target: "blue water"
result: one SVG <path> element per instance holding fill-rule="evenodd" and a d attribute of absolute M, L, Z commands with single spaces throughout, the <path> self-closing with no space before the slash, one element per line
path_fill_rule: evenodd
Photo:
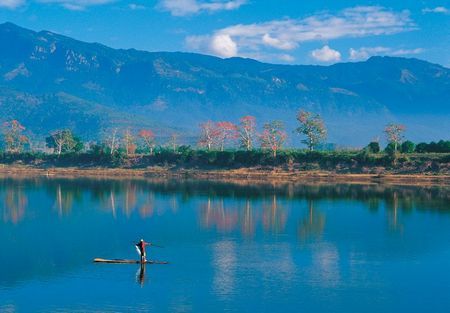
<path fill-rule="evenodd" d="M 0 179 L 0 312 L 450 312 L 450 189 L 446 187 L 404 187 L 369 185 L 325 185 L 220 183 L 195 181 L 178 182 L 174 181 L 59 179 Z M 169 261 L 170 265 L 147 265 L 142 271 L 139 265 L 93 264 L 93 257 L 138 259 L 133 243 L 141 238 L 160 244 L 165 248 L 149 248 L 148 259 Z"/>

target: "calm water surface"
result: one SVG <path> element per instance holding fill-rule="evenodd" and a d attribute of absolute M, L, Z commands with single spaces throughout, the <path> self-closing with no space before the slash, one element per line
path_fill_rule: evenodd
<path fill-rule="evenodd" d="M 450 189 L 446 187 L 402 187 L 367 185 L 328 185 L 308 186 L 292 184 L 266 184 L 260 185 L 190 181 L 183 182 L 169 181 L 64 179 L 6 179 L 0 179 L 0 312 L 450 312 Z M 149 249 L 149 259 L 170 261 L 170 265 L 148 265 L 142 270 L 139 265 L 92 264 L 93 257 L 138 259 L 133 243 L 142 237 L 165 247 Z"/>

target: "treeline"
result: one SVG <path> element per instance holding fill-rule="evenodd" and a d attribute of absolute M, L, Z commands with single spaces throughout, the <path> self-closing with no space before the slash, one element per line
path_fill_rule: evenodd
<path fill-rule="evenodd" d="M 155 133 L 149 129 L 142 129 L 136 132 L 128 128 L 123 131 L 112 128 L 102 140 L 93 142 L 84 142 L 69 129 L 54 130 L 45 139 L 46 148 L 45 153 L 58 155 L 87 153 L 91 155 L 110 156 L 114 158 L 132 157 L 142 155 L 164 155 L 167 151 L 174 155 L 183 155 L 188 151 L 192 151 L 196 149 L 182 142 L 180 134 L 173 133 L 164 143 L 158 142 Z M 243 116 L 237 124 L 227 121 L 214 122 L 208 121 L 199 125 L 199 132 L 197 146 L 197 154 L 202 155 L 201 150 L 209 152 L 229 150 L 232 154 L 240 155 L 240 151 L 254 152 L 248 154 L 251 159 L 255 154 L 262 158 L 268 154 L 274 159 L 293 153 L 298 150 L 288 149 L 284 146 L 288 135 L 281 121 L 273 121 L 263 124 L 262 130 L 258 131 L 255 116 Z M 417 153 L 450 153 L 450 141 L 444 141 L 416 144 L 409 140 L 405 140 L 405 126 L 398 124 L 390 124 L 385 127 L 384 132 L 388 144 L 383 149 L 378 141 L 371 142 L 360 152 L 372 154 L 377 154 L 383 152 L 390 155 Z M 300 137 L 299 141 L 307 147 L 306 151 L 312 152 L 326 146 L 327 130 L 326 126 L 320 115 L 310 112 L 299 110 L 297 117 L 298 126 L 294 131 Z M 16 119 L 3 124 L 3 138 L 2 143 L 4 154 L 20 154 L 24 152 L 36 153 L 23 125 Z M 299 149 L 298 154 L 303 150 Z"/>
<path fill-rule="evenodd" d="M 332 152 L 297 150 L 280 150 L 275 159 L 270 151 L 258 149 L 248 151 L 242 150 L 209 151 L 204 149 L 192 149 L 186 146 L 182 146 L 173 151 L 171 149 L 158 147 L 153 154 L 137 154 L 130 157 L 123 153 L 112 155 L 103 152 L 97 153 L 91 150 L 87 152 L 57 154 L 35 153 L 0 153 L 0 164 L 20 164 L 41 167 L 85 167 L 138 168 L 144 169 L 148 167 L 158 166 L 162 168 L 195 169 L 228 169 L 251 168 L 251 167 L 272 169 L 274 167 L 290 171 L 311 171 L 322 170 L 340 173 L 382 173 L 386 171 L 393 171 L 399 173 L 450 173 L 450 154 L 437 154 L 433 153 L 421 154 L 407 154 L 393 155 L 385 153 L 371 154 L 365 150 Z"/>

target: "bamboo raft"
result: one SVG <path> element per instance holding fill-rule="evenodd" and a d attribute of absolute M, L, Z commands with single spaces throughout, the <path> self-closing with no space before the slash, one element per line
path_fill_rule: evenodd
<path fill-rule="evenodd" d="M 96 258 L 92 261 L 95 263 L 102 263 L 121 264 L 140 264 L 141 262 L 137 260 L 117 259 L 110 259 Z M 168 264 L 168 262 L 166 261 L 147 260 L 145 263 L 146 264 Z"/>

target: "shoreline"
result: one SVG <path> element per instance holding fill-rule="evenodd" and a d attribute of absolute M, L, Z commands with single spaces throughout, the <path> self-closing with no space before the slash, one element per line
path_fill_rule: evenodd
<path fill-rule="evenodd" d="M 45 168 L 21 166 L 12 166 L 0 165 L 0 177 L 39 177 L 72 178 L 84 177 L 89 178 L 123 179 L 138 178 L 188 179 L 209 180 L 216 180 L 220 181 L 235 180 L 261 182 L 281 182 L 304 183 L 364 183 L 414 185 L 432 184 L 441 185 L 450 185 L 450 175 L 428 174 L 400 174 L 390 173 L 378 174 L 346 173 L 338 173 L 327 171 L 301 171 L 297 170 L 291 171 L 275 168 L 271 170 L 254 168 L 228 169 L 171 169 L 159 167 L 139 168 L 134 169 L 94 167 L 87 168 L 65 167 L 59 167 Z"/>

